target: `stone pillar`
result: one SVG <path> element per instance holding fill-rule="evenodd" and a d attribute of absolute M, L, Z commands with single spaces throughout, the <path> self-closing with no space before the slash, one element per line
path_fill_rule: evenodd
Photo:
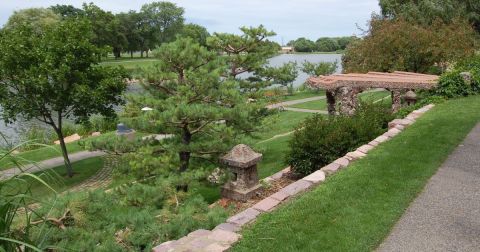
<path fill-rule="evenodd" d="M 339 89 L 339 93 L 341 101 L 340 113 L 346 115 L 353 115 L 355 112 L 358 105 L 358 94 L 360 91 L 360 89 L 356 88 L 347 87 L 343 87 Z"/>
<path fill-rule="evenodd" d="M 326 90 L 326 98 L 328 106 L 328 113 L 331 117 L 332 116 L 336 115 L 336 104 L 335 91 L 330 90 Z"/>
<path fill-rule="evenodd" d="M 460 75 L 468 85 L 471 85 L 472 81 L 472 75 L 468 72 L 461 72 Z"/>
<path fill-rule="evenodd" d="M 394 113 L 398 112 L 402 105 L 401 102 L 401 90 L 397 89 L 393 89 L 389 91 L 391 91 L 392 103 L 392 112 Z"/>
<path fill-rule="evenodd" d="M 245 202 L 254 196 L 258 192 L 262 190 L 262 187 L 259 183 L 257 168 L 257 164 L 262 158 L 262 154 L 254 152 L 249 146 L 240 143 L 224 156 L 221 158 L 221 162 L 227 165 L 234 176 L 232 180 L 228 182 L 223 186 L 221 191 L 222 197 Z"/>

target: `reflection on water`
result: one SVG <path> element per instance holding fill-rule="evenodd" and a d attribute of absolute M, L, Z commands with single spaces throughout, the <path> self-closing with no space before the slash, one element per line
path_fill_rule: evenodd
<path fill-rule="evenodd" d="M 290 62 L 297 62 L 299 67 L 305 61 L 314 63 L 323 62 L 338 62 L 338 68 L 337 72 L 341 72 L 341 54 L 282 54 L 269 59 L 269 65 L 274 66 L 280 66 L 285 63 Z M 0 118 L 0 132 L 6 136 L 7 136 L 9 140 L 15 143 L 19 141 L 19 136 L 23 131 L 27 129 L 32 125 L 37 125 L 41 127 L 48 128 L 49 126 L 35 120 L 30 121 L 20 120 L 13 124 L 7 125 Z M 308 76 L 304 72 L 299 71 L 299 76 L 294 82 L 294 86 L 298 86 L 304 83 Z M 137 85 L 132 85 L 134 86 L 129 86 L 129 90 L 126 92 L 133 92 L 137 91 L 142 88 Z M 5 144 L 0 140 L 0 146 Z"/>

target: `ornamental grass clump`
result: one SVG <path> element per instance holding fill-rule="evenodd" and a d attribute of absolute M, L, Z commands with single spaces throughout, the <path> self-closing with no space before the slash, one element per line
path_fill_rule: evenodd
<path fill-rule="evenodd" d="M 358 109 L 355 115 L 351 117 L 342 115 L 333 117 L 327 117 L 318 114 L 305 120 L 298 128 L 289 144 L 290 149 L 287 155 L 286 162 L 291 166 L 293 171 L 299 175 L 307 175 L 330 163 L 349 152 L 369 142 L 388 129 L 388 122 L 392 119 L 392 115 L 385 107 L 378 105 L 363 103 Z"/>

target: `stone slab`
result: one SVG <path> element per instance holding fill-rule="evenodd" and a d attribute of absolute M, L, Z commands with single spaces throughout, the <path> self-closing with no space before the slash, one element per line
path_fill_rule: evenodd
<path fill-rule="evenodd" d="M 401 131 L 395 128 L 393 128 L 383 134 L 383 136 L 385 136 L 391 138 L 392 138 L 399 134 Z"/>
<path fill-rule="evenodd" d="M 344 157 L 347 159 L 351 160 L 352 161 L 360 159 L 366 156 L 366 154 L 362 152 L 358 151 L 355 151 L 347 153 Z"/>
<path fill-rule="evenodd" d="M 340 167 L 337 168 L 343 168 L 348 166 L 350 162 L 349 160 L 343 157 L 342 157 L 338 159 L 333 162 L 334 164 L 338 164 Z M 325 170 L 325 166 L 324 168 L 321 168 Z M 329 167 L 332 168 L 334 167 Z"/>
<path fill-rule="evenodd" d="M 173 251 L 173 250 L 175 247 L 175 241 L 167 241 L 157 246 L 152 249 L 153 252 L 168 252 Z"/>
<path fill-rule="evenodd" d="M 199 230 L 194 231 L 188 234 L 187 236 L 190 237 L 198 237 L 207 236 L 212 233 L 211 232 L 211 231 L 203 229 L 199 229 Z"/>
<path fill-rule="evenodd" d="M 257 203 L 253 206 L 251 207 L 253 208 L 260 211 L 265 212 L 269 212 L 275 208 L 281 201 L 271 197 L 267 197 L 269 198 L 266 198 Z"/>
<path fill-rule="evenodd" d="M 319 170 L 303 178 L 302 180 L 305 180 L 314 184 L 318 184 L 324 181 L 326 176 L 325 172 L 321 170 Z"/>
<path fill-rule="evenodd" d="M 223 245 L 216 243 L 214 243 L 206 247 L 203 251 L 206 252 L 222 252 L 226 251 L 231 247 L 227 245 Z"/>
<path fill-rule="evenodd" d="M 381 143 L 385 142 L 389 140 L 389 137 L 382 135 L 373 140 L 374 141 Z"/>
<path fill-rule="evenodd" d="M 282 201 L 288 198 L 289 196 L 291 196 L 286 193 L 281 191 L 279 191 L 277 192 L 270 196 L 270 197 L 279 201 Z"/>
<path fill-rule="evenodd" d="M 308 189 L 312 184 L 312 183 L 303 180 L 299 180 L 281 189 L 280 191 L 285 193 L 291 196 L 293 196 Z"/>
<path fill-rule="evenodd" d="M 241 236 L 238 234 L 237 233 L 224 230 L 220 229 L 218 229 L 214 231 L 209 235 L 208 234 L 208 239 L 220 242 L 222 244 L 232 244 L 236 242 L 240 239 Z"/>
<path fill-rule="evenodd" d="M 368 145 L 364 145 L 358 148 L 357 151 L 361 152 L 362 153 L 366 154 L 373 149 L 374 149 L 374 146 L 367 144 Z"/>
<path fill-rule="evenodd" d="M 394 128 L 399 130 L 402 131 L 405 129 L 405 126 L 401 125 L 396 125 Z"/>
<path fill-rule="evenodd" d="M 368 145 L 370 145 L 374 147 L 378 146 L 380 143 L 380 142 L 374 140 L 368 143 Z"/>
<path fill-rule="evenodd" d="M 252 208 L 249 208 L 227 219 L 227 222 L 230 223 L 234 224 L 240 227 L 252 221 L 256 218 L 256 216 L 260 214 L 260 212 L 259 211 Z"/>
<path fill-rule="evenodd" d="M 218 225 L 214 228 L 214 230 L 221 229 L 226 231 L 235 232 L 239 231 L 240 229 L 240 227 L 234 224 L 230 223 L 222 223 Z"/>

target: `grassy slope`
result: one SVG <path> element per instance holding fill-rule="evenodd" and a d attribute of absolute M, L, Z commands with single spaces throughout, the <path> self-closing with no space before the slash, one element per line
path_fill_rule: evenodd
<path fill-rule="evenodd" d="M 232 251 L 370 251 L 375 249 L 383 240 L 411 202 L 421 191 L 429 179 L 435 172 L 451 151 L 457 146 L 480 119 L 480 96 L 454 100 L 440 104 L 397 137 L 373 150 L 368 156 L 340 172 L 315 189 L 286 204 L 272 213 L 261 216 L 257 222 L 243 232 L 243 238 Z"/>
<path fill-rule="evenodd" d="M 66 171 L 64 166 L 59 166 L 47 171 L 35 173 L 38 176 L 59 193 L 65 191 L 70 188 L 74 186 L 79 184 L 92 176 L 100 170 L 103 166 L 103 159 L 99 157 L 92 158 L 79 161 L 72 164 L 75 174 L 71 179 L 66 176 Z M 29 183 L 27 184 L 31 185 L 32 195 L 35 198 L 44 198 L 53 195 L 52 191 L 37 181 L 31 178 L 27 177 L 26 179 Z M 24 183 L 20 183 L 19 185 L 24 185 Z M 15 181 L 11 183 L 19 183 Z"/>

